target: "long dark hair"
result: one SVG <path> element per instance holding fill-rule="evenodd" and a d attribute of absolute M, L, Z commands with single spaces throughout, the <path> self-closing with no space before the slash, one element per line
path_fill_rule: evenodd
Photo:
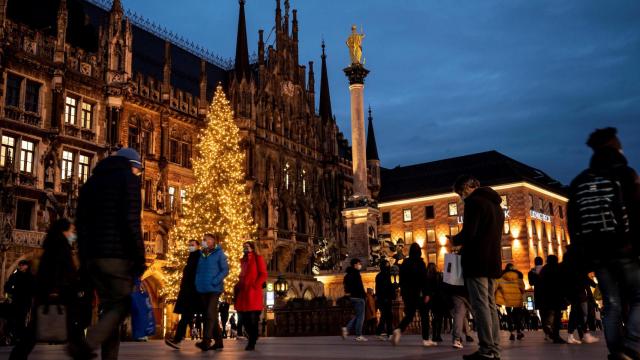
<path fill-rule="evenodd" d="M 63 234 L 63 232 L 68 231 L 72 225 L 71 221 L 65 218 L 61 218 L 53 222 L 50 226 L 48 230 L 44 240 L 42 246 L 45 251 L 67 245 L 68 243 L 66 239 Z"/>
<path fill-rule="evenodd" d="M 409 254 L 409 258 L 414 260 L 421 259 L 422 253 L 420 246 L 418 243 L 413 243 L 410 245 Z"/>

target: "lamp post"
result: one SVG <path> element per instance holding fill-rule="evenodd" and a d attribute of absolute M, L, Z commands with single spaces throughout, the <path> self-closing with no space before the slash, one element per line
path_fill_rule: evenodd
<path fill-rule="evenodd" d="M 288 283 L 282 274 L 278 276 L 277 280 L 274 284 L 274 286 L 275 292 L 278 297 L 282 299 L 283 298 L 287 295 L 289 289 L 289 285 Z"/>

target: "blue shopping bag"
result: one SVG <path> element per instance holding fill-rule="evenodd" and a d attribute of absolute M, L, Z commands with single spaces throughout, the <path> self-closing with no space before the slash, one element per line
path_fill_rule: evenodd
<path fill-rule="evenodd" d="M 149 295 L 141 285 L 140 281 L 138 278 L 135 283 L 135 289 L 131 296 L 132 301 L 131 316 L 131 321 L 132 335 L 133 339 L 138 339 L 153 335 L 155 334 L 156 324 Z"/>

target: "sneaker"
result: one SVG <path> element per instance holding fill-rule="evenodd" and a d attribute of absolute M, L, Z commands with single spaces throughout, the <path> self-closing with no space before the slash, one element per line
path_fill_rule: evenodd
<path fill-rule="evenodd" d="M 202 351 L 205 352 L 209 350 L 211 346 L 211 340 L 203 340 L 199 342 L 194 345 Z"/>
<path fill-rule="evenodd" d="M 583 338 L 582 341 L 582 342 L 586 344 L 590 344 L 598 342 L 600 339 L 594 336 L 589 333 L 585 333 Z"/>
<path fill-rule="evenodd" d="M 395 346 L 399 343 L 401 336 L 401 330 L 399 329 L 395 329 L 392 334 L 390 339 L 393 345 Z"/>
<path fill-rule="evenodd" d="M 355 339 L 355 341 L 360 342 L 365 342 L 369 340 L 363 336 L 357 336 Z"/>
<path fill-rule="evenodd" d="M 459 349 L 463 349 L 463 345 L 461 341 L 459 340 L 454 340 L 452 346 L 454 348 Z"/>
<path fill-rule="evenodd" d="M 574 335 L 572 334 L 571 333 L 568 337 L 567 342 L 569 344 L 573 344 L 575 345 L 582 344 L 582 342 L 580 340 L 576 339 Z"/>
<path fill-rule="evenodd" d="M 511 333 L 509 339 L 511 341 L 515 341 L 516 339 L 515 334 Z"/>
<path fill-rule="evenodd" d="M 341 330 L 341 336 L 343 340 L 347 340 L 346 339 L 348 336 L 348 329 L 346 327 L 342 327 Z"/>
<path fill-rule="evenodd" d="M 467 343 L 473 343 L 475 341 L 473 337 L 469 335 L 466 335 L 466 339 L 465 339 Z"/>
<path fill-rule="evenodd" d="M 438 345 L 438 343 L 431 340 L 423 340 L 423 346 L 426 347 L 433 347 Z"/>
<path fill-rule="evenodd" d="M 389 337 L 388 336 L 383 334 L 384 335 L 380 335 L 376 336 L 376 339 L 380 341 L 388 341 Z"/>
<path fill-rule="evenodd" d="M 172 339 L 167 338 L 166 340 L 165 338 L 165 344 L 170 347 L 174 349 L 179 350 L 180 348 L 180 341 L 176 341 Z"/>
<path fill-rule="evenodd" d="M 481 352 L 476 352 L 471 354 L 465 355 L 463 355 L 463 360 L 479 360 L 496 359 L 492 356 L 486 356 L 479 353 Z"/>
<path fill-rule="evenodd" d="M 517 340 L 521 340 L 525 337 L 524 333 L 520 332 L 517 335 Z"/>
<path fill-rule="evenodd" d="M 218 342 L 216 342 L 212 345 L 210 349 L 213 350 L 218 351 L 222 351 L 224 348 L 222 341 Z"/>

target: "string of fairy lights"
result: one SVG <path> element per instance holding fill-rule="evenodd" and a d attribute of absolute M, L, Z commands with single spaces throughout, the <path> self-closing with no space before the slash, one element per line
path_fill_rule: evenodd
<path fill-rule="evenodd" d="M 224 287 L 226 296 L 232 294 L 233 286 L 238 282 L 240 271 L 240 260 L 242 256 L 242 244 L 255 234 L 256 229 L 252 216 L 252 206 L 250 197 L 245 186 L 245 173 L 243 167 L 245 160 L 245 154 L 240 148 L 239 130 L 234 121 L 234 115 L 229 101 L 219 83 L 206 118 L 206 127 L 200 131 L 194 157 L 192 161 L 195 183 L 187 188 L 186 198 L 183 207 L 183 216 L 170 232 L 170 246 L 164 268 L 166 284 L 160 291 L 167 301 L 175 300 L 178 294 L 182 273 L 188 254 L 188 241 L 194 239 L 201 240 L 205 233 L 220 233 L 225 235 L 221 245 L 229 261 L 229 274 L 225 280 Z"/>

